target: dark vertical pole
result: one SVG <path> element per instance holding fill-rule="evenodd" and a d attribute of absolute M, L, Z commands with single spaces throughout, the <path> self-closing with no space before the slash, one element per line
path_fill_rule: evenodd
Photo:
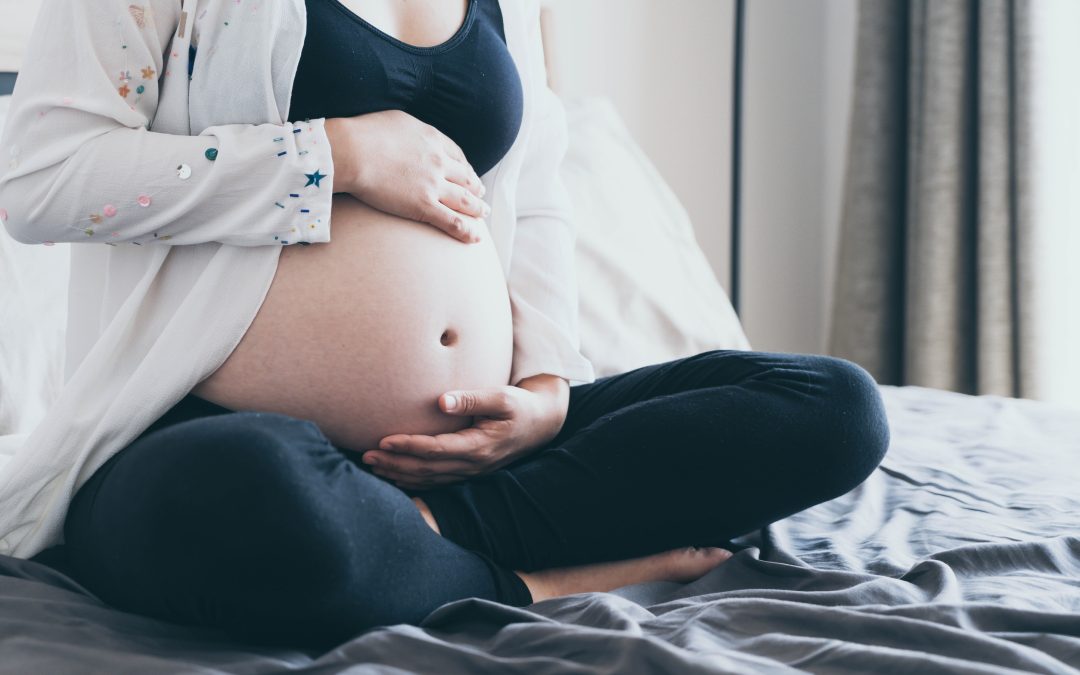
<path fill-rule="evenodd" d="M 741 192 L 742 144 L 742 111 L 745 10 L 745 0 L 735 0 L 733 101 L 732 120 L 731 215 L 731 274 L 730 295 L 734 310 L 741 319 L 740 304 Z"/>
<path fill-rule="evenodd" d="M 0 72 L 0 95 L 6 95 L 12 93 L 16 77 L 16 73 Z"/>

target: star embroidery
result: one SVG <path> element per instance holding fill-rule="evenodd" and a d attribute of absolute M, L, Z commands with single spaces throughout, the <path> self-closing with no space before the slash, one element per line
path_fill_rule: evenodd
<path fill-rule="evenodd" d="M 125 84 L 118 89 L 119 93 L 122 97 L 126 97 L 130 92 L 130 91 L 129 87 Z"/>
<path fill-rule="evenodd" d="M 142 69 L 142 77 L 148 80 L 153 78 L 155 74 L 155 70 L 151 67 L 147 67 Z"/>
<path fill-rule="evenodd" d="M 320 174 L 320 170 L 318 170 L 312 174 L 304 174 L 308 178 L 308 182 L 304 186 L 309 186 L 314 184 L 316 187 L 320 187 L 320 180 L 328 176 Z"/>

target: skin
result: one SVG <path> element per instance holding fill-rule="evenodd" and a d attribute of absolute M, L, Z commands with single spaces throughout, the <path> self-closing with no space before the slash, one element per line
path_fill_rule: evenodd
<path fill-rule="evenodd" d="M 326 129 L 335 156 L 331 243 L 283 246 L 274 280 L 249 330 L 225 362 L 191 392 L 232 409 L 278 412 L 314 421 L 337 448 L 358 453 L 374 472 L 404 489 L 420 490 L 492 471 L 547 443 L 562 428 L 568 407 L 569 383 L 557 374 L 543 373 L 509 384 L 513 350 L 512 319 L 504 275 L 485 222 L 476 175 L 459 180 L 472 194 L 462 191 L 452 204 L 474 236 L 455 237 L 431 224 L 394 215 L 355 198 L 365 184 L 360 157 L 372 158 L 359 144 L 361 118 L 327 119 Z M 694 579 L 724 559 L 721 553 L 679 549 L 637 560 L 519 573 L 537 600 L 573 592 L 610 589 L 638 581 Z M 467 8 L 466 0 L 342 0 L 345 6 L 384 32 L 415 46 L 433 46 L 448 40 L 463 22 Z M 435 533 L 440 529 L 421 496 L 411 499 Z M 446 394 L 457 395 L 458 408 L 449 408 Z"/>
<path fill-rule="evenodd" d="M 377 448 L 383 439 L 396 434 L 437 435 L 470 427 L 470 418 L 442 413 L 436 402 L 445 392 L 508 385 L 513 349 L 512 318 L 504 276 L 490 234 L 477 244 L 459 242 L 434 227 L 381 212 L 343 193 L 333 197 L 330 243 L 283 246 L 273 282 L 258 312 L 241 341 L 219 369 L 193 389 L 193 393 L 231 409 L 276 412 L 314 421 L 336 447 L 359 453 Z"/>
<path fill-rule="evenodd" d="M 565 419 L 570 391 L 566 379 L 544 372 L 508 385 L 513 340 L 509 303 L 497 255 L 482 217 L 490 211 L 480 198 L 483 189 L 459 147 L 433 128 L 424 129 L 398 110 L 326 121 L 334 159 L 333 242 L 322 246 L 283 246 L 275 279 L 247 334 L 222 366 L 194 388 L 193 393 L 230 408 L 279 412 L 316 421 L 333 444 L 362 454 L 375 471 L 405 489 L 422 489 L 491 471 L 553 439 Z M 415 0 L 410 5 L 384 2 L 365 3 L 365 19 L 383 31 L 417 46 L 440 44 L 454 34 L 466 15 L 467 4 L 440 0 Z M 467 234 L 400 216 L 405 212 L 423 218 L 433 204 L 466 223 Z M 393 146 L 395 132 L 410 138 L 414 145 Z M 449 389 L 463 403 L 456 410 L 447 406 Z M 416 193 L 425 193 L 430 201 L 416 199 Z M 349 302 L 329 301 L 336 294 Z M 408 165 L 418 158 L 419 171 Z"/>

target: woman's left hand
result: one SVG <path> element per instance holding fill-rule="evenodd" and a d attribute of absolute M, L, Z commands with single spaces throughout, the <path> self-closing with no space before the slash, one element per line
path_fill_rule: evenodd
<path fill-rule="evenodd" d="M 562 428 L 568 410 L 569 386 L 565 379 L 554 375 L 542 374 L 521 380 L 518 385 L 449 392 L 439 397 L 438 405 L 447 415 L 476 416 L 473 426 L 455 432 L 436 435 L 394 434 L 381 439 L 378 450 L 363 451 L 362 461 L 373 466 L 373 472 L 395 482 L 402 489 L 421 490 L 466 479 L 473 476 L 493 471 L 548 443 Z M 448 407 L 451 395 L 456 401 L 456 406 Z"/>

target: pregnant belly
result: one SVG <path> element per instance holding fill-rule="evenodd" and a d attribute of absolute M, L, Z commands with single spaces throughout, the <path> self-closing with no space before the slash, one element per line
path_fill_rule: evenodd
<path fill-rule="evenodd" d="M 283 246 L 274 280 L 256 316 L 238 345 L 223 364 L 191 392 L 233 410 L 278 412 L 314 421 L 335 446 L 356 450 L 374 449 L 382 437 L 393 433 L 439 434 L 471 426 L 472 418 L 450 416 L 438 409 L 437 398 L 448 390 L 507 385 L 509 381 L 513 348 L 511 311 L 505 280 L 490 234 L 483 228 L 483 241 L 466 245 L 429 225 L 385 214 L 347 195 L 334 195 L 330 243 Z"/>

